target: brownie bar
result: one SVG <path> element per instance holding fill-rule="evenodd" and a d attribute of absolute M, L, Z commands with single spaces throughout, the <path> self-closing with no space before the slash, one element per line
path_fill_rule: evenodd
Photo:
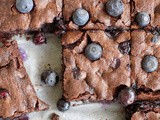
<path fill-rule="evenodd" d="M 131 13 L 132 26 L 130 27 L 133 29 L 137 29 L 141 28 L 137 25 L 136 20 L 136 15 L 141 12 L 143 12 L 147 13 L 150 17 L 150 22 L 146 27 L 146 29 L 151 29 L 153 26 L 153 28 L 156 27 L 160 27 L 160 11 L 159 13 L 160 1 L 158 0 L 134 0 L 130 3 L 132 4 L 131 7 L 132 8 Z"/>
<path fill-rule="evenodd" d="M 124 5 L 124 10 L 122 15 L 118 17 L 113 17 L 108 14 L 106 10 L 106 2 L 110 1 L 108 0 L 72 0 L 64 0 L 64 4 L 63 13 L 64 20 L 66 24 L 67 29 L 71 30 L 72 29 L 78 30 L 79 29 L 85 29 L 92 30 L 90 29 L 104 30 L 109 28 L 110 26 L 118 28 L 129 29 L 130 27 L 131 20 L 130 17 L 130 0 L 122 0 L 122 1 Z M 75 24 L 72 19 L 72 17 L 73 13 L 79 8 L 82 8 L 88 11 L 89 13 L 90 18 L 88 22 L 83 26 L 80 27 Z"/>
<path fill-rule="evenodd" d="M 137 112 L 133 114 L 131 120 L 160 120 L 160 113 L 157 113 L 152 111 L 150 112 L 145 113 L 143 112 Z"/>
<path fill-rule="evenodd" d="M 68 101 L 79 100 L 84 100 L 97 101 L 106 100 L 108 101 L 113 100 L 117 88 L 125 85 L 125 86 L 131 87 L 130 74 L 130 58 L 128 54 L 130 53 L 130 32 L 117 30 L 118 31 L 112 31 L 112 33 L 105 31 L 98 31 L 89 31 L 85 32 L 77 31 L 69 31 L 64 35 L 62 39 L 63 53 L 63 62 L 65 68 L 63 78 L 63 95 Z M 84 53 L 86 47 L 92 43 L 96 43 L 101 46 L 103 50 L 102 57 L 96 61 L 92 61 L 87 58 Z"/>
<path fill-rule="evenodd" d="M 18 117 L 31 112 L 35 111 L 44 110 L 48 108 L 48 105 L 39 99 L 37 97 L 28 75 L 24 67 L 19 51 L 16 41 L 12 41 L 12 42 L 5 45 L 0 48 L 0 118 L 4 118 L 3 119 L 7 118 L 11 118 Z"/>
<path fill-rule="evenodd" d="M 15 3 L 16 5 L 16 0 L 3 1 L 1 0 L 0 3 L 1 4 L 0 11 L 0 16 L 1 20 L 0 25 L 0 32 L 5 33 L 12 33 L 28 31 L 32 31 L 40 29 L 42 26 L 43 25 L 48 23 L 52 23 L 56 17 L 61 17 L 62 7 L 62 0 L 34 0 L 34 7 L 32 11 L 28 13 L 24 14 L 25 13 L 20 13 L 17 9 Z"/>
<path fill-rule="evenodd" d="M 131 74 L 131 78 L 132 84 L 134 84 L 136 89 L 138 93 L 138 97 L 137 98 L 141 100 L 147 100 L 160 99 L 160 65 L 159 67 L 160 59 L 160 41 L 158 32 L 154 31 L 153 32 L 149 31 L 140 30 L 136 30 L 131 33 L 131 39 L 132 43 L 131 48 L 131 70 L 132 68 Z M 149 55 L 156 57 L 156 58 L 158 62 L 158 66 L 156 70 L 152 72 L 146 72 L 142 66 L 143 61 L 146 56 L 151 56 Z"/>
<path fill-rule="evenodd" d="M 124 109 L 126 109 L 126 119 L 129 120 L 160 120 L 160 102 L 159 100 L 157 101 L 137 101 L 133 104 L 128 106 Z"/>

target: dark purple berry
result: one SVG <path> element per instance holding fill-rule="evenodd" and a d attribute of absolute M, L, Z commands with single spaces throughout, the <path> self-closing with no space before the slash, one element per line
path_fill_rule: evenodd
<path fill-rule="evenodd" d="M 36 32 L 35 34 L 34 32 L 33 41 L 36 45 L 43 44 L 45 43 L 46 45 L 46 38 L 44 33 L 42 32 Z"/>
<path fill-rule="evenodd" d="M 111 64 L 111 68 L 114 69 L 120 68 L 119 67 L 121 63 L 120 59 L 116 58 L 115 58 Z"/>
<path fill-rule="evenodd" d="M 57 103 L 57 106 L 58 110 L 63 112 L 68 110 L 70 107 L 70 102 L 69 102 L 64 99 L 59 99 Z"/>
<path fill-rule="evenodd" d="M 1 88 L 0 89 L 0 99 L 6 99 L 9 95 L 9 91 L 5 89 Z"/>
<path fill-rule="evenodd" d="M 131 49 L 130 45 L 130 41 L 126 41 L 121 43 L 120 43 L 118 48 L 121 53 L 124 54 L 129 54 Z"/>
<path fill-rule="evenodd" d="M 124 106 L 130 105 L 131 104 L 135 101 L 136 95 L 134 90 L 132 89 L 134 88 L 130 88 L 128 87 L 122 90 L 121 91 L 118 96 L 118 101 Z"/>
<path fill-rule="evenodd" d="M 56 72 L 52 70 L 45 70 L 41 75 L 41 81 L 50 86 L 54 86 L 59 80 L 59 78 Z"/>

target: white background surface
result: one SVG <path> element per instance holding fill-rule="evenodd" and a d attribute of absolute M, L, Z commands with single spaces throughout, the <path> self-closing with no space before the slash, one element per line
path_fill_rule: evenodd
<path fill-rule="evenodd" d="M 28 59 L 24 62 L 27 72 L 28 73 L 36 91 L 39 98 L 44 101 L 48 104 L 50 105 L 50 109 L 43 112 L 33 113 L 29 114 L 30 120 L 51 120 L 50 117 L 51 114 L 54 113 L 58 114 L 60 116 L 60 120 L 125 120 L 124 117 L 124 113 L 122 108 L 121 108 L 116 104 L 109 105 L 109 104 L 87 104 L 74 107 L 72 107 L 66 112 L 59 112 L 56 107 L 56 103 L 58 100 L 62 95 L 61 86 L 61 82 L 59 82 L 56 86 L 52 87 L 47 86 L 42 83 L 41 84 L 40 76 L 42 72 L 50 67 L 56 71 L 61 77 L 61 67 L 62 63 L 61 58 L 61 47 L 60 40 L 55 36 L 51 34 L 47 34 L 47 44 L 39 45 L 34 45 L 31 39 L 27 41 L 25 37 L 26 36 L 16 36 L 12 39 L 16 39 L 18 41 L 19 47 L 24 48 L 28 56 Z"/>

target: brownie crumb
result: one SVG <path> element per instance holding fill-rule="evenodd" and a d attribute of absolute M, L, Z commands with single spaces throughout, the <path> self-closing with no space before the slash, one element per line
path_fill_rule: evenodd
<path fill-rule="evenodd" d="M 59 120 L 60 119 L 59 115 L 58 115 L 55 113 L 54 113 L 50 116 L 52 116 L 51 119 L 52 120 Z"/>

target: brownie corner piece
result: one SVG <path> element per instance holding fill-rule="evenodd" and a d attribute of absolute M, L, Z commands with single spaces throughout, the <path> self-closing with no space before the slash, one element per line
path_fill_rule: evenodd
<path fill-rule="evenodd" d="M 130 87 L 130 59 L 129 55 L 130 51 L 130 32 L 126 31 L 118 31 L 114 35 L 106 31 L 97 30 L 99 31 L 89 31 L 85 32 L 77 31 L 70 31 L 65 34 L 62 39 L 63 53 L 63 61 L 65 70 L 63 76 L 63 95 L 66 99 L 70 101 L 79 100 L 83 100 L 98 101 L 105 100 L 109 101 L 113 100 L 115 94 L 118 87 L 122 86 L 126 86 Z M 100 51 L 97 54 L 96 51 Z M 93 49 L 93 54 L 91 53 Z"/>
<path fill-rule="evenodd" d="M 6 44 L 1 47 L 0 48 L 0 117 L 4 119 L 7 118 L 15 118 L 31 112 L 36 111 L 48 109 L 49 106 L 44 102 L 39 99 L 37 97 L 32 84 L 26 71 L 22 61 L 21 57 L 16 40 Z"/>
<path fill-rule="evenodd" d="M 152 95 L 160 95 L 160 93 L 158 92 L 160 89 L 160 73 L 159 75 L 160 69 L 159 63 L 160 61 L 160 48 L 159 44 L 160 44 L 159 38 L 159 34 L 158 33 L 154 31 L 154 32 L 143 30 L 133 30 L 131 34 L 131 43 L 132 41 L 131 50 L 131 67 L 132 65 L 131 79 L 133 84 L 136 84 L 137 88 L 138 91 L 141 92 L 148 94 L 153 93 L 151 92 L 155 93 Z"/>
<path fill-rule="evenodd" d="M 111 26 L 112 27 L 127 29 L 131 28 L 130 27 L 131 22 L 130 15 L 130 0 L 88 0 L 87 1 L 83 0 L 71 0 L 73 1 L 68 0 L 64 0 L 63 16 L 66 24 L 67 29 L 71 30 L 75 29 L 76 30 L 81 29 L 92 30 L 90 29 L 104 30 Z M 80 15 L 80 9 L 82 13 L 85 13 L 82 19 Z M 108 7 L 106 7 L 107 5 L 105 4 L 108 4 Z M 110 7 L 113 6 L 112 8 Z M 76 18 L 78 19 L 73 19 Z M 113 7 L 113 11 L 112 9 Z"/>

